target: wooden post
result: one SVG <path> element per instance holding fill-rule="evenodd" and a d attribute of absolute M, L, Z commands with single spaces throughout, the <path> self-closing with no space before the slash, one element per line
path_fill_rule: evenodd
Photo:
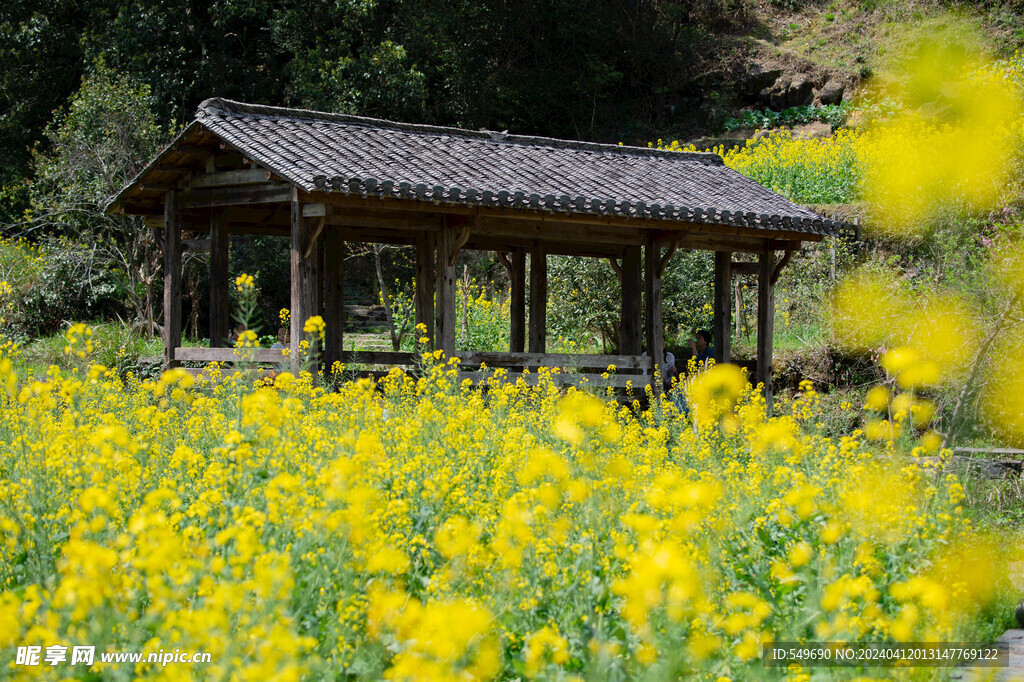
<path fill-rule="evenodd" d="M 230 246 L 227 222 L 223 211 L 217 211 L 211 216 L 210 227 L 210 269 L 209 332 L 211 348 L 224 347 L 228 344 L 230 333 L 229 288 L 229 250 Z"/>
<path fill-rule="evenodd" d="M 325 286 L 325 265 L 326 251 L 325 246 L 326 240 L 322 233 L 316 237 L 316 243 L 310 255 L 314 259 L 315 276 L 314 295 L 315 297 L 313 310 L 315 315 L 319 315 L 323 319 L 325 300 L 324 292 Z"/>
<path fill-rule="evenodd" d="M 324 263 L 323 314 L 326 326 L 325 331 L 325 346 L 324 350 L 325 372 L 329 374 L 335 362 L 340 362 L 343 349 L 344 299 L 344 241 L 339 229 L 328 227 L 323 235 L 324 245 Z"/>
<path fill-rule="evenodd" d="M 715 357 L 716 363 L 727 363 L 731 361 L 731 317 L 732 307 L 731 266 L 732 252 L 715 251 L 714 299 L 714 327 L 712 331 L 714 337 Z"/>
<path fill-rule="evenodd" d="M 456 284 L 455 266 L 452 260 L 457 238 L 454 228 L 445 220 L 437 240 L 436 303 L 436 326 L 434 340 L 437 348 L 443 351 L 446 356 L 452 356 L 455 351 L 456 316 L 455 312 Z"/>
<path fill-rule="evenodd" d="M 180 228 L 175 191 L 168 191 L 165 196 L 163 245 L 164 277 L 164 321 L 163 338 L 165 349 L 165 363 L 168 368 L 181 365 L 174 359 L 174 349 L 180 346 L 182 334 L 181 328 L 182 278 Z"/>
<path fill-rule="evenodd" d="M 432 234 L 423 232 L 416 236 L 416 253 L 417 257 L 415 277 L 416 295 L 416 325 L 423 324 L 426 328 L 426 333 L 422 335 L 430 339 L 428 345 L 433 346 L 434 332 L 434 240 Z M 421 336 L 421 332 L 417 331 L 416 336 L 417 341 Z"/>
<path fill-rule="evenodd" d="M 645 303 L 646 313 L 646 342 L 648 354 L 653 360 L 655 367 L 652 378 L 652 387 L 656 396 L 660 396 L 662 392 L 664 369 L 664 334 L 662 312 L 662 291 L 659 271 L 660 267 L 660 248 L 652 234 L 648 239 L 645 251 L 645 279 L 646 299 Z"/>
<path fill-rule="evenodd" d="M 619 339 L 620 355 L 641 355 L 643 342 L 642 299 L 642 246 L 626 246 L 623 251 L 621 271 L 621 303 Z"/>
<path fill-rule="evenodd" d="M 526 345 L 526 277 L 525 273 L 526 253 L 522 247 L 516 247 L 511 254 L 510 283 L 510 352 L 524 352 Z"/>
<path fill-rule="evenodd" d="M 547 272 L 546 255 L 543 244 L 539 241 L 535 241 L 530 255 L 531 263 L 530 284 L 529 353 L 546 353 L 546 315 L 547 293 Z"/>
<path fill-rule="evenodd" d="M 764 395 L 768 414 L 772 414 L 772 399 L 773 395 L 772 378 L 774 315 L 774 286 L 772 280 L 772 276 L 775 264 L 773 251 L 765 251 L 759 255 L 758 282 L 758 323 L 757 346 L 757 382 L 764 385 Z"/>
<path fill-rule="evenodd" d="M 311 252 L 308 258 L 306 254 L 312 234 L 310 220 L 302 216 L 302 204 L 298 201 L 297 190 L 292 194 L 291 207 L 291 336 L 290 342 L 292 371 L 297 372 L 303 368 L 299 355 L 299 343 L 304 337 L 303 328 L 307 320 L 315 314 L 316 306 L 316 297 L 315 293 L 316 279 L 315 255 Z"/>

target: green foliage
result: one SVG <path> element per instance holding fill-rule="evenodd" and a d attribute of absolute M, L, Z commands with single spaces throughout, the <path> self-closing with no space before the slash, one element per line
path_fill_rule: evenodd
<path fill-rule="evenodd" d="M 621 305 L 621 287 L 619 279 L 607 261 L 589 258 L 551 257 L 549 261 L 549 293 L 548 318 L 549 334 L 574 342 L 578 346 L 591 346 L 595 337 L 602 349 L 617 349 L 619 344 L 619 329 Z M 668 263 L 662 277 L 664 326 L 670 346 L 677 339 L 689 339 L 697 329 L 710 329 L 713 294 L 713 258 L 709 251 L 677 251 Z"/>
<path fill-rule="evenodd" d="M 72 241 L 59 241 L 48 245 L 43 251 L 42 266 L 34 280 L 21 294 L 21 302 L 11 326 L 25 335 L 40 336 L 56 333 L 68 322 L 85 319 L 108 319 L 125 314 L 126 281 L 118 272 L 105 266 L 98 256 L 98 251 Z"/>
<path fill-rule="evenodd" d="M 770 109 L 746 111 L 737 117 L 727 119 L 724 125 L 725 131 L 733 131 L 745 128 L 767 129 L 819 121 L 828 123 L 834 130 L 843 125 L 852 109 L 852 105 L 846 101 L 836 105 L 826 105 L 820 106 L 808 105 L 791 107 L 779 112 Z"/>

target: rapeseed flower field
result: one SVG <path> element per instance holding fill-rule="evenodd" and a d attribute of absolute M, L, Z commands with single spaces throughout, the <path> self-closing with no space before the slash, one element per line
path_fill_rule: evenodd
<path fill-rule="evenodd" d="M 869 440 L 859 431 L 837 441 L 823 437 L 816 425 L 818 396 L 809 383 L 779 417 L 765 419 L 763 403 L 736 367 L 723 366 L 702 374 L 689 390 L 696 428 L 666 400 L 643 412 L 596 393 L 559 389 L 546 377 L 535 387 L 490 381 L 484 390 L 459 380 L 458 364 L 429 353 L 417 378 L 395 371 L 379 383 L 360 379 L 327 393 L 306 375 L 279 374 L 270 385 L 248 373 L 198 380 L 177 368 L 152 381 L 122 380 L 102 366 L 88 366 L 87 329 L 76 329 L 68 345 L 83 367 L 32 378 L 17 375 L 8 356 L 0 361 L 0 646 L 3 677 L 118 679 L 580 679 L 764 678 L 760 647 L 773 640 L 895 641 L 976 639 L 986 633 L 986 612 L 998 590 L 996 549 L 977 544 L 959 506 L 964 491 L 955 477 L 944 474 L 929 441 Z M 13 664 L 15 646 L 88 645 L 102 651 L 201 651 L 211 662 L 194 664 L 96 663 L 87 670 L 66 664 L 29 668 Z M 807 679 L 795 668 L 775 670 L 780 678 Z M 912 432 L 910 409 L 894 418 Z"/>

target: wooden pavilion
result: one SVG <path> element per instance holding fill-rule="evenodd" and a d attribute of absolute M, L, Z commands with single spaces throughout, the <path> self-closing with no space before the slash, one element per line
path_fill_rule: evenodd
<path fill-rule="evenodd" d="M 291 343 L 294 358 L 305 319 L 320 313 L 326 322 L 324 362 L 410 364 L 411 354 L 343 351 L 343 257 L 346 241 L 413 245 L 416 249 L 416 321 L 427 325 L 432 343 L 449 355 L 459 355 L 464 366 L 568 366 L 601 370 L 613 363 L 620 370 L 612 385 L 653 380 L 635 375 L 655 359 L 663 356 L 661 275 L 677 248 L 715 250 L 714 343 L 717 362 L 730 361 L 731 276 L 738 274 L 756 275 L 758 282 L 757 380 L 770 392 L 775 279 L 801 243 L 840 233 L 841 224 L 826 220 L 727 168 L 718 156 L 463 130 L 234 102 L 217 98 L 202 102 L 194 121 L 109 203 L 107 211 L 142 216 L 158 236 L 164 255 L 164 342 L 166 363 L 231 360 L 228 297 L 229 234 L 261 234 L 291 237 Z M 622 282 L 619 356 L 554 356 L 545 353 L 548 254 L 608 259 Z M 455 257 L 462 248 L 498 251 L 511 280 L 511 341 L 508 353 L 455 353 Z M 210 252 L 210 349 L 181 347 L 181 256 L 186 249 Z M 257 360 L 280 361 L 279 351 L 259 350 Z M 756 262 L 733 263 L 735 252 L 756 254 Z M 183 231 L 208 235 L 208 239 L 182 239 Z M 526 260 L 530 262 L 528 318 Z"/>

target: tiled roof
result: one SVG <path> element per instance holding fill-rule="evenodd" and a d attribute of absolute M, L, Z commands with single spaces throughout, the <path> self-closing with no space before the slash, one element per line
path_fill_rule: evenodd
<path fill-rule="evenodd" d="M 376 119 L 248 104 L 216 98 L 204 101 L 198 108 L 196 121 L 254 161 L 305 191 L 336 191 L 350 194 L 427 200 L 443 204 L 499 206 L 565 213 L 650 218 L 835 235 L 842 225 L 825 219 L 726 167 L 717 154 L 692 153 L 511 135 L 504 133 L 397 123 Z"/>

